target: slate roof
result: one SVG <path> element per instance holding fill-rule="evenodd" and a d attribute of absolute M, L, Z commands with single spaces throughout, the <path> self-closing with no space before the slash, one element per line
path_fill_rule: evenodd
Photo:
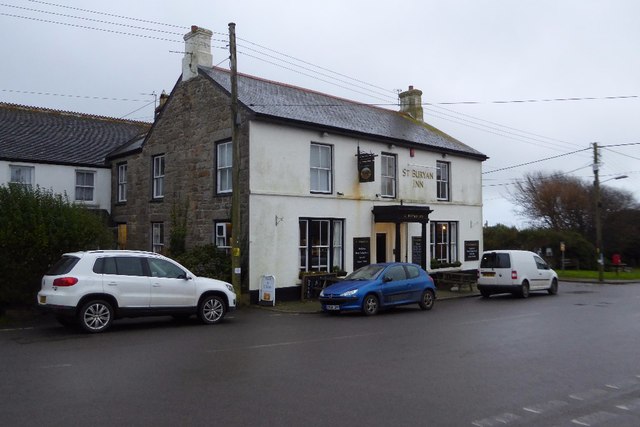
<path fill-rule="evenodd" d="M 427 146 L 439 151 L 453 152 L 485 160 L 485 155 L 428 124 L 415 120 L 406 114 L 391 110 L 359 103 L 308 90 L 247 75 L 238 74 L 238 98 L 243 105 L 253 111 L 258 116 L 268 117 L 340 130 L 356 134 Z M 200 67 L 200 71 L 230 93 L 230 84 L 229 71 L 221 68 Z"/>
<path fill-rule="evenodd" d="M 12 104 L 0 103 L 0 160 L 45 163 L 83 166 L 104 167 L 106 154 L 133 138 L 147 132 L 150 127 L 149 123 L 140 122 L 32 107 Z"/>

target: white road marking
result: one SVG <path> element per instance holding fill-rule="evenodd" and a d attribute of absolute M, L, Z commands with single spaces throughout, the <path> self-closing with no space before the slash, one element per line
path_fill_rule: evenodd
<path fill-rule="evenodd" d="M 519 420 L 521 417 L 512 413 L 505 413 L 499 415 L 487 418 L 480 420 L 473 421 L 471 424 L 478 427 L 489 427 L 497 425 L 505 425 L 515 421 Z"/>
<path fill-rule="evenodd" d="M 331 337 L 315 339 L 295 341 L 281 342 L 266 344 L 248 346 L 231 348 L 224 349 L 210 350 L 206 353 L 212 353 L 232 351 L 243 350 L 248 350 L 268 348 L 281 347 L 295 345 L 314 343 L 348 339 L 367 337 L 378 335 L 380 335 L 383 333 L 369 333 L 367 334 L 360 334 L 343 336 Z"/>
<path fill-rule="evenodd" d="M 578 393 L 569 395 L 569 397 L 575 400 L 581 400 L 579 401 L 589 400 L 593 398 L 602 396 L 608 393 L 606 390 L 598 389 L 593 389 L 586 392 Z"/>
<path fill-rule="evenodd" d="M 553 400 L 548 402 L 540 404 L 532 405 L 526 406 L 528 407 L 523 407 L 523 410 L 537 414 L 540 414 L 545 412 L 551 410 L 563 407 L 568 405 L 568 403 L 563 401 Z"/>
<path fill-rule="evenodd" d="M 27 327 L 25 328 L 14 328 L 0 329 L 0 332 L 20 331 L 25 330 L 31 330 L 35 328 L 33 327 Z"/>
<path fill-rule="evenodd" d="M 572 420 L 571 419 L 572 423 L 584 426 L 591 426 L 599 423 L 605 421 L 609 421 L 618 417 L 618 415 L 603 411 L 598 412 L 581 417 Z"/>
<path fill-rule="evenodd" d="M 627 411 L 633 411 L 640 410 L 640 397 L 639 399 L 635 399 L 626 403 L 626 404 L 615 406 L 618 408 Z"/>
<path fill-rule="evenodd" d="M 456 324 L 462 325 L 475 324 L 486 322 L 501 321 L 500 322 L 519 319 L 529 317 L 541 316 L 541 313 L 534 312 L 536 313 L 531 313 L 513 316 L 508 316 L 491 318 L 472 321 L 461 322 Z"/>

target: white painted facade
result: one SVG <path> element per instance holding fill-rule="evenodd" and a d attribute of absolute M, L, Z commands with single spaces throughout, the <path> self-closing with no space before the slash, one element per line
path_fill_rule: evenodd
<path fill-rule="evenodd" d="M 372 210 L 375 205 L 394 205 L 427 206 L 434 211 L 429 216 L 430 221 L 457 222 L 457 259 L 463 262 L 459 269 L 477 269 L 477 261 L 464 262 L 464 241 L 477 241 L 482 249 L 482 214 L 481 159 L 438 153 L 418 148 L 399 147 L 383 143 L 328 133 L 262 122 L 252 121 L 250 125 L 250 213 L 249 228 L 250 290 L 258 289 L 262 275 L 275 275 L 277 287 L 287 287 L 300 283 L 300 218 L 322 218 L 343 219 L 343 269 L 349 272 L 353 270 L 353 237 L 370 237 L 371 262 L 376 262 L 376 234 L 386 233 L 385 259 L 394 261 L 396 225 L 391 223 L 375 223 Z M 312 143 L 324 144 L 332 148 L 332 188 L 330 194 L 312 194 L 310 188 L 310 148 Z M 381 153 L 393 154 L 396 158 L 396 198 L 381 197 Z M 436 161 L 444 161 L 450 163 L 450 201 L 438 201 L 436 193 Z M 357 147 L 363 152 L 375 154 L 375 182 L 360 183 L 358 178 Z M 401 238 L 401 260 L 411 262 L 411 238 L 421 236 L 421 223 L 403 223 L 400 228 Z M 427 229 L 427 261 L 433 257 L 429 252 L 429 223 Z"/>
<path fill-rule="evenodd" d="M 32 185 L 33 185 L 60 195 L 66 195 L 71 202 L 82 204 L 90 208 L 105 210 L 110 212 L 111 208 L 111 172 L 110 168 L 101 168 L 39 163 L 0 161 L 0 185 L 7 185 L 11 180 L 11 166 L 17 166 L 33 168 Z M 93 201 L 78 201 L 75 199 L 76 191 L 76 172 L 88 172 L 94 175 Z"/>

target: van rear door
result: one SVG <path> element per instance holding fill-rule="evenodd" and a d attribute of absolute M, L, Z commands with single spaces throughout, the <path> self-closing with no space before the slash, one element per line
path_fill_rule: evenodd
<path fill-rule="evenodd" d="M 480 269 L 479 282 L 486 285 L 506 285 L 511 284 L 511 261 L 509 253 L 492 252 L 488 252 L 483 254 L 480 264 Z"/>

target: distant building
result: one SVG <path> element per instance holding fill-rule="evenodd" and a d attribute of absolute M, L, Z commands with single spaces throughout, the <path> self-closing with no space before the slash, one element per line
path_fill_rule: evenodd
<path fill-rule="evenodd" d="M 145 133 L 149 127 L 148 123 L 137 122 L 12 104 L 0 103 L 0 184 L 16 183 L 50 190 L 57 194 L 66 195 L 70 201 L 110 212 L 111 208 L 111 168 L 105 161 L 106 155 L 117 147 Z"/>
<path fill-rule="evenodd" d="M 262 275 L 275 275 L 278 297 L 300 296 L 300 272 L 350 270 L 372 262 L 400 260 L 414 262 L 430 270 L 432 259 L 441 267 L 475 268 L 482 245 L 482 208 L 481 165 L 487 156 L 422 121 L 421 92 L 413 87 L 400 95 L 400 111 L 387 110 L 288 85 L 241 74 L 238 79 L 240 139 L 232 142 L 231 92 L 229 71 L 212 66 L 209 30 L 195 27 L 187 34 L 182 76 L 161 108 L 146 140 L 134 142 L 109 155 L 113 174 L 113 219 L 127 233 L 126 247 L 159 251 L 166 250 L 176 212 L 186 212 L 187 247 L 210 243 L 229 250 L 231 232 L 232 144 L 240 144 L 240 177 L 242 288 L 256 300 Z M 127 171 L 127 198 L 118 197 L 118 183 L 121 170 Z"/>

